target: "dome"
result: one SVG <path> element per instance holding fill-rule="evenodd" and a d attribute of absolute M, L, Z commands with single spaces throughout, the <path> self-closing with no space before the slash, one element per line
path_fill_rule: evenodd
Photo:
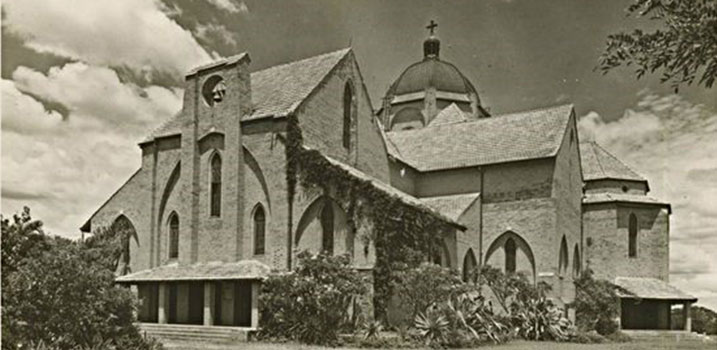
<path fill-rule="evenodd" d="M 393 95 L 399 95 L 416 92 L 422 92 L 428 87 L 433 87 L 438 91 L 442 91 L 458 93 L 475 93 L 475 89 L 465 76 L 453 65 L 437 58 L 428 57 L 422 61 L 409 66 L 399 77 L 394 83 L 389 92 Z"/>

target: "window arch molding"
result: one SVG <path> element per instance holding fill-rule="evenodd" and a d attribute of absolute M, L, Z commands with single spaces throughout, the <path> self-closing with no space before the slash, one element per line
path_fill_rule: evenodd
<path fill-rule="evenodd" d="M 261 255 L 265 254 L 266 236 L 266 228 L 267 218 L 266 211 L 261 203 L 257 203 L 252 211 L 253 237 L 253 251 L 254 255 Z"/>
<path fill-rule="evenodd" d="M 167 255 L 169 259 L 177 259 L 179 256 L 179 232 L 180 226 L 179 216 L 176 211 L 172 211 L 169 215 L 167 220 L 168 234 L 168 255 Z"/>
<path fill-rule="evenodd" d="M 521 251 L 525 256 L 530 264 L 532 281 L 536 281 L 536 268 L 534 255 L 530 246 L 526 240 L 516 233 L 512 231 L 506 231 L 495 239 L 490 245 L 486 252 L 484 260 L 484 264 L 488 264 L 493 254 L 500 249 L 504 248 L 506 241 L 510 238 L 512 238 L 516 245 L 516 252 Z"/>
<path fill-rule="evenodd" d="M 222 192 L 223 161 L 219 150 L 214 150 L 210 155 L 208 159 L 209 195 L 209 211 L 211 217 L 221 217 Z"/>

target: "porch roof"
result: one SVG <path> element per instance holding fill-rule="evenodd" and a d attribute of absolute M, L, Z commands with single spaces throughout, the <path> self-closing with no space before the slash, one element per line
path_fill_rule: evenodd
<path fill-rule="evenodd" d="M 684 292 L 668 283 L 658 279 L 652 278 L 626 277 L 618 277 L 614 280 L 616 285 L 624 289 L 629 293 L 622 291 L 618 291 L 618 295 L 623 298 L 632 298 L 653 299 L 683 301 L 697 301 L 697 298 Z"/>
<path fill-rule="evenodd" d="M 170 264 L 117 277 L 115 281 L 119 283 L 153 282 L 166 281 L 189 281 L 212 280 L 228 280 L 247 279 L 251 280 L 262 279 L 268 276 L 270 272 L 270 267 L 256 260 L 245 260 L 236 262 L 216 262 L 198 263 L 190 265 Z"/>

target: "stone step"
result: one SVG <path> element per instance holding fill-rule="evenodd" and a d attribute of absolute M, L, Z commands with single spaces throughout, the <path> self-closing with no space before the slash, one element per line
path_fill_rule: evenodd
<path fill-rule="evenodd" d="M 184 341 L 199 341 L 211 343 L 227 343 L 247 341 L 255 329 L 251 328 L 239 327 L 213 326 L 165 324 L 139 323 L 138 327 L 141 333 L 157 338 L 163 341 L 181 342 Z"/>
<path fill-rule="evenodd" d="M 687 343 L 697 343 L 714 342 L 715 340 L 710 337 L 691 332 L 671 330 L 624 330 L 621 332 L 636 340 L 653 339 L 662 339 Z"/>

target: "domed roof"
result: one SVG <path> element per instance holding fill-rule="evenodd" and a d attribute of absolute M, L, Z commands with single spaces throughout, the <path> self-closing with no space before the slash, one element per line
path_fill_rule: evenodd
<path fill-rule="evenodd" d="M 397 95 L 423 91 L 428 87 L 433 87 L 438 91 L 461 93 L 475 92 L 475 89 L 465 76 L 453 65 L 447 62 L 441 60 L 436 57 L 427 57 L 427 58 L 408 67 L 399 77 L 391 87 L 390 93 Z"/>

